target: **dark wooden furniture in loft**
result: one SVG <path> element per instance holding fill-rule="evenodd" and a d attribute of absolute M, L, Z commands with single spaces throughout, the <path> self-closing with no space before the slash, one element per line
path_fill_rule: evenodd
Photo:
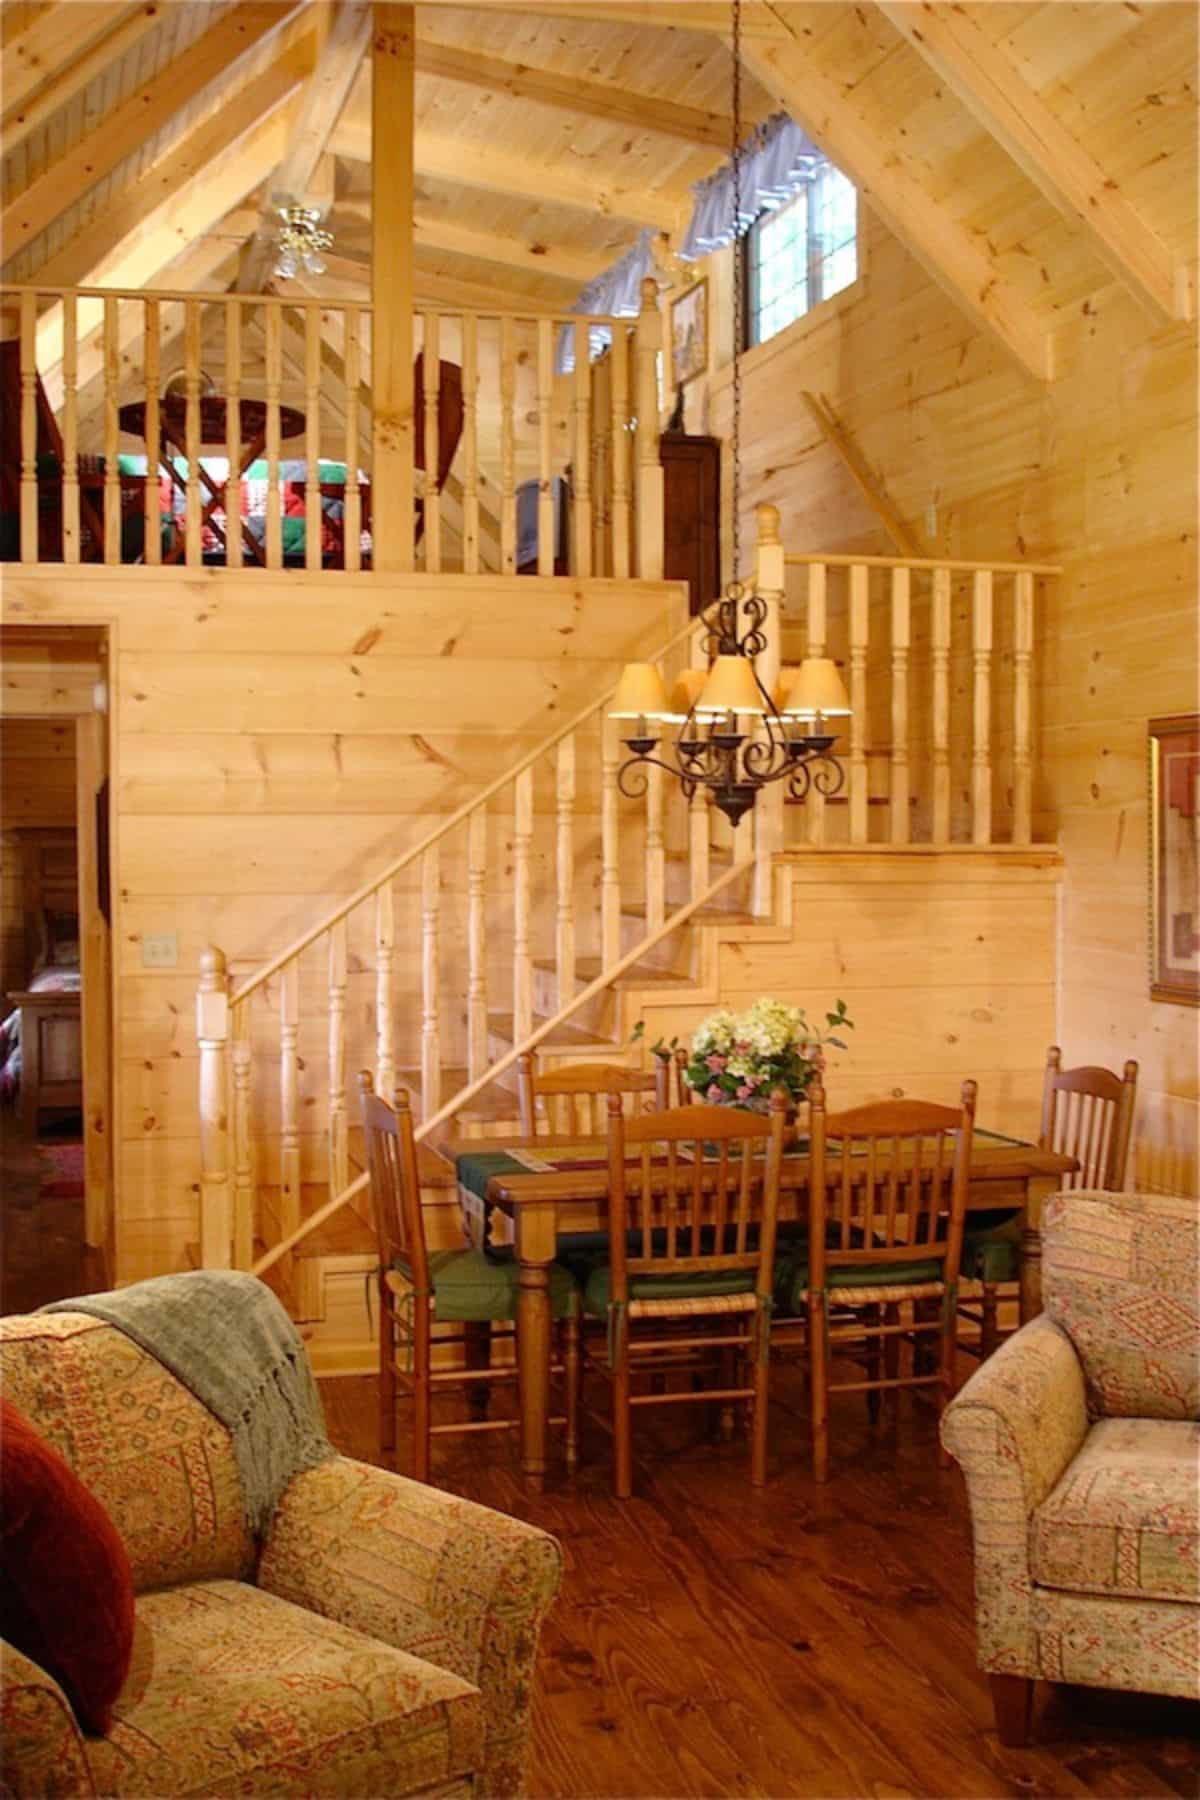
<path fill-rule="evenodd" d="M 22 399 L 19 339 L 0 340 L 0 560 L 19 560 L 22 463 L 21 425 Z M 35 376 L 36 439 L 35 444 L 38 523 L 37 562 L 63 561 L 63 511 L 64 451 L 62 437 L 39 374 Z M 78 456 L 76 463 L 79 486 L 80 560 L 102 562 L 104 553 L 103 495 L 104 466 L 102 457 Z"/>
<path fill-rule="evenodd" d="M 690 613 L 695 616 L 719 595 L 721 584 L 720 523 L 720 439 L 667 431 L 660 437 L 660 456 L 664 474 L 664 577 L 688 581 Z"/>

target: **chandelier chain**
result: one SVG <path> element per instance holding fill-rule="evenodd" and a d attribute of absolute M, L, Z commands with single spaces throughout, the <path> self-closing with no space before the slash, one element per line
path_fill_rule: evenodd
<path fill-rule="evenodd" d="M 731 155 L 733 186 L 733 324 L 734 336 L 732 370 L 731 491 L 731 568 L 733 583 L 739 583 L 741 574 L 741 356 L 744 334 L 744 260 L 741 248 L 742 202 L 741 186 L 742 170 L 741 164 L 742 106 L 741 16 L 742 0 L 732 0 L 732 85 Z"/>

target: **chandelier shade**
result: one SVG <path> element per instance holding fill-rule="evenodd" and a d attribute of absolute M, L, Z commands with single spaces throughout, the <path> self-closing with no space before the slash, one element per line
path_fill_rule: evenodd
<path fill-rule="evenodd" d="M 777 692 L 777 708 L 780 716 L 805 719 L 847 717 L 852 713 L 849 699 L 843 680 L 832 658 L 806 658 L 800 666 L 783 669 Z"/>
<path fill-rule="evenodd" d="M 696 715 L 707 718 L 742 714 L 763 717 L 769 710 L 769 702 L 757 679 L 750 659 L 742 654 L 717 654 L 695 706 Z"/>
<path fill-rule="evenodd" d="M 708 670 L 692 667 L 683 671 L 677 679 L 671 695 L 671 722 L 682 723 L 691 714 L 708 679 Z"/>
<path fill-rule="evenodd" d="M 674 715 L 662 677 L 651 663 L 639 662 L 625 665 L 616 690 L 609 704 L 608 716 L 613 718 L 638 719 L 669 719 Z"/>

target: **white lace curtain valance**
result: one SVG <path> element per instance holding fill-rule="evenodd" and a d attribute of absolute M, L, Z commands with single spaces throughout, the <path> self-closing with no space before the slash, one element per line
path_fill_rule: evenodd
<path fill-rule="evenodd" d="M 742 145 L 740 153 L 740 214 L 734 219 L 734 181 L 732 160 L 693 188 L 695 203 L 692 217 L 679 252 L 681 259 L 694 261 L 726 245 L 746 230 L 763 211 L 779 208 L 827 164 L 824 155 L 801 128 L 785 113 L 778 113 L 759 126 Z"/>
<path fill-rule="evenodd" d="M 615 263 L 585 286 L 570 309 L 573 313 L 635 318 L 639 314 L 641 282 L 653 269 L 653 231 L 644 228 L 633 247 Z M 573 327 L 564 325 L 560 331 L 556 355 L 556 372 L 571 373 L 575 366 L 575 333 Z M 590 360 L 595 360 L 611 342 L 611 331 L 605 326 L 593 326 L 589 333 Z"/>

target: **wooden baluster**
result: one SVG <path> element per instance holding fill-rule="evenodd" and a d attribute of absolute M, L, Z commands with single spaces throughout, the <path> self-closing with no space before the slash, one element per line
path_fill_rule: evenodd
<path fill-rule="evenodd" d="M 520 1044 L 532 1030 L 533 964 L 531 942 L 531 855 L 534 798 L 532 769 L 526 769 L 515 778 L 513 839 L 514 849 L 514 965 L 513 988 L 514 1042 Z"/>
<path fill-rule="evenodd" d="M 1031 670 L 1034 638 L 1034 576 L 1023 572 L 1014 576 L 1014 651 L 1013 746 L 1013 801 L 1012 842 L 1019 845 L 1028 845 L 1032 838 Z"/>
<path fill-rule="evenodd" d="M 299 960 L 294 958 L 280 970 L 280 1235 L 285 1236 L 296 1229 L 300 1223 L 301 1201 L 299 1115 Z"/>
<path fill-rule="evenodd" d="M 867 666 L 869 643 L 869 570 L 866 564 L 853 564 L 849 573 L 849 663 L 851 718 L 849 724 L 850 751 L 849 756 L 849 841 L 856 845 L 867 844 L 869 836 L 869 770 L 866 752 L 867 702 Z"/>
<path fill-rule="evenodd" d="M 432 1117 L 441 1103 L 440 982 L 440 849 L 435 845 L 424 852 L 421 861 L 422 975 L 421 1048 L 422 1107 L 424 1119 Z"/>
<path fill-rule="evenodd" d="M 162 557 L 162 504 L 160 499 L 161 461 L 160 394 L 160 365 L 161 319 L 159 302 L 148 298 L 144 301 L 144 364 L 146 471 L 144 490 L 144 563 L 159 567 Z"/>
<path fill-rule="evenodd" d="M 62 436 L 63 450 L 63 562 L 76 565 L 80 559 L 80 500 L 78 454 L 78 401 L 77 397 L 78 355 L 76 295 L 69 293 L 63 296 L 63 350 L 62 354 L 63 410 Z"/>
<path fill-rule="evenodd" d="M 643 579 L 662 579 L 664 554 L 664 481 L 659 449 L 658 356 L 663 350 L 664 329 L 658 306 L 656 282 L 650 276 L 642 281 L 641 304 L 636 336 L 637 384 L 637 485 L 636 510 L 638 549 L 637 574 Z"/>
<path fill-rule="evenodd" d="M 579 579 L 590 578 L 592 570 L 592 498 L 590 362 L 590 327 L 585 319 L 574 324 L 574 348 L 572 462 L 573 478 L 572 511 L 572 574 Z"/>
<path fill-rule="evenodd" d="M 514 426 L 515 368 L 514 320 L 506 314 L 500 322 L 501 460 L 501 573 L 515 574 L 516 546 L 515 453 Z"/>
<path fill-rule="evenodd" d="M 666 915 L 664 813 L 664 770 L 652 765 L 647 768 L 645 862 L 646 925 L 648 931 L 653 931 L 663 924 Z"/>
<path fill-rule="evenodd" d="M 322 504 L 320 480 L 321 329 L 320 308 L 310 303 L 304 308 L 305 390 L 305 565 L 307 570 L 316 571 L 322 569 Z"/>
<path fill-rule="evenodd" d="M 190 566 L 200 566 L 202 562 L 200 455 L 201 451 L 200 391 L 201 323 L 200 302 L 189 299 L 185 304 L 185 454 L 187 464 L 185 534 L 185 561 Z"/>
<path fill-rule="evenodd" d="M 620 818 L 618 774 L 623 749 L 620 739 L 621 721 L 602 716 L 600 723 L 601 739 L 601 829 L 602 851 L 601 890 L 601 946 L 602 968 L 606 970 L 619 960 L 621 952 Z"/>
<path fill-rule="evenodd" d="M 106 296 L 104 303 L 103 326 L 104 388 L 104 560 L 106 564 L 119 564 L 121 559 L 121 509 L 119 463 L 120 430 L 118 417 L 120 382 L 119 299 L 115 296 Z"/>
<path fill-rule="evenodd" d="M 909 841 L 909 776 L 908 664 L 911 636 L 910 571 L 907 567 L 894 567 L 891 578 L 891 644 L 892 678 L 891 710 L 892 732 L 890 806 L 890 842 L 903 845 Z"/>
<path fill-rule="evenodd" d="M 629 427 L 630 400 L 629 387 L 628 330 L 622 322 L 614 320 L 612 344 L 611 546 L 612 574 L 616 579 L 627 579 L 630 573 L 630 436 Z"/>
<path fill-rule="evenodd" d="M 554 525 L 552 422 L 553 394 L 553 323 L 548 317 L 538 320 L 538 415 L 539 437 L 538 517 L 537 532 L 539 576 L 554 575 L 556 543 Z"/>
<path fill-rule="evenodd" d="M 383 1094 L 394 1094 L 396 1086 L 392 984 L 395 936 L 393 891 L 390 882 L 379 889 L 376 898 L 375 942 L 376 954 L 376 1046 L 375 1069 L 376 1091 Z"/>
<path fill-rule="evenodd" d="M 39 524 L 37 451 L 36 294 L 26 290 L 20 297 L 20 330 L 21 434 L 20 546 L 22 563 L 36 563 L 39 557 Z"/>
<path fill-rule="evenodd" d="M 808 568 L 806 607 L 806 656 L 820 658 L 826 656 L 827 622 L 827 566 L 822 563 L 812 563 Z M 814 789 L 809 792 L 805 805 L 808 821 L 808 837 L 811 844 L 824 845 L 826 833 L 825 797 Z"/>
<path fill-rule="evenodd" d="M 464 313 L 462 318 L 463 406 L 463 568 L 466 573 L 479 573 L 478 416 L 478 323 L 475 314 Z"/>
<path fill-rule="evenodd" d="M 781 616 L 785 579 L 779 509 L 770 503 L 759 503 L 756 508 L 755 588 L 768 610 L 761 628 L 766 638 L 766 647 L 757 659 L 757 675 L 768 694 L 773 696 L 778 685 L 781 667 Z M 759 917 L 769 917 L 773 911 L 774 859 L 784 846 L 784 795 L 782 783 L 774 783 L 759 794 L 754 811 L 755 872 L 751 910 Z M 767 737 L 766 726 L 760 725 L 754 735 L 765 744 Z"/>
<path fill-rule="evenodd" d="M 346 1075 L 347 926 L 344 917 L 330 926 L 328 970 L 328 1163 L 330 1196 L 341 1193 L 349 1183 L 348 1129 Z"/>
<path fill-rule="evenodd" d="M 218 948 L 210 946 L 201 953 L 197 1005 L 197 1034 L 199 1057 L 200 1190 L 200 1261 L 204 1268 L 230 1268 L 232 1252 L 232 1221 L 229 1158 L 227 1041 L 229 1036 L 227 960 Z"/>
<path fill-rule="evenodd" d="M 972 781 L 973 841 L 977 846 L 991 843 L 990 686 L 993 637 L 993 579 L 991 571 L 979 570 L 973 576 L 973 718 Z"/>
<path fill-rule="evenodd" d="M 345 569 L 351 573 L 361 570 L 362 500 L 360 477 L 359 393 L 361 381 L 361 312 L 359 306 L 347 306 L 345 310 L 344 333 L 344 371 L 346 386 L 345 432 L 345 464 L 346 468 L 345 511 L 343 530 Z"/>
<path fill-rule="evenodd" d="M 280 480 L 281 430 L 280 401 L 282 339 L 282 312 L 278 301 L 267 299 L 263 302 L 265 314 L 265 368 L 267 487 L 265 547 L 267 568 L 276 569 L 282 567 L 282 518 Z M 392 1088 L 380 1090 L 391 1094 Z"/>
<path fill-rule="evenodd" d="M 255 1218 L 255 1191 L 251 1117 L 251 1086 L 252 1058 L 248 1002 L 235 1008 L 231 1018 L 233 1095 L 232 1118 L 233 1155 L 233 1267 L 247 1270 L 254 1260 Z"/>
<path fill-rule="evenodd" d="M 440 459 L 439 426 L 440 370 L 441 365 L 439 315 L 431 312 L 424 315 L 423 359 L 424 391 L 423 441 L 424 447 L 424 517 L 425 565 L 427 572 L 441 572 L 441 506 L 438 473 Z"/>
<path fill-rule="evenodd" d="M 230 295 L 225 305 L 225 338 L 226 459 L 227 467 L 224 495 L 225 561 L 228 568 L 243 567 L 243 552 L 240 475 L 242 460 L 240 397 L 242 325 L 242 301 L 235 295 Z"/>
<path fill-rule="evenodd" d="M 467 1002 L 468 1077 L 473 1081 L 481 1077 L 488 1065 L 487 1029 L 487 910 L 486 901 L 488 822 L 487 808 L 485 803 L 472 811 L 468 821 L 468 955 Z"/>
<path fill-rule="evenodd" d="M 556 960 L 557 1004 L 560 1009 L 575 997 L 576 935 L 574 901 L 575 864 L 574 853 L 574 809 L 576 794 L 576 749 L 574 736 L 570 735 L 559 742 L 557 753 L 556 780 Z"/>
<path fill-rule="evenodd" d="M 950 731 L 950 697 L 949 668 L 952 626 L 952 578 L 950 569 L 938 568 L 933 572 L 931 608 L 932 714 L 932 842 L 942 846 L 950 841 L 951 811 L 951 783 L 949 749 Z"/>

